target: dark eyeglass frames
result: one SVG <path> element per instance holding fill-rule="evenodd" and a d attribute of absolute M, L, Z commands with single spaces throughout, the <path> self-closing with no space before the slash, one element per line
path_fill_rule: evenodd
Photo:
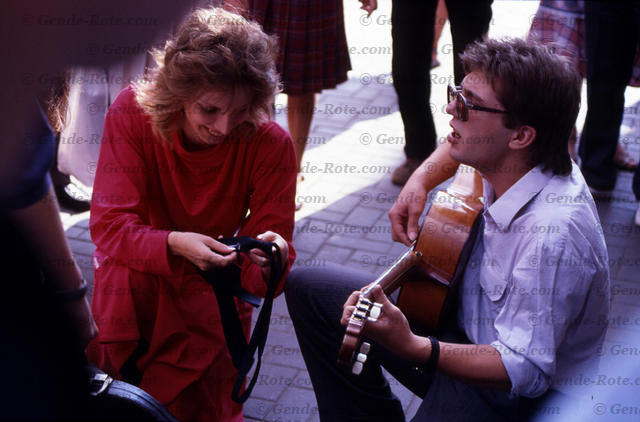
<path fill-rule="evenodd" d="M 455 86 L 449 84 L 447 88 L 447 99 L 450 104 L 455 98 L 456 102 L 455 105 L 457 117 L 462 121 L 468 121 L 468 109 L 495 113 L 501 113 L 503 114 L 508 113 L 507 111 L 484 107 L 475 105 L 468 102 L 462 94 L 462 90 L 460 86 Z"/>

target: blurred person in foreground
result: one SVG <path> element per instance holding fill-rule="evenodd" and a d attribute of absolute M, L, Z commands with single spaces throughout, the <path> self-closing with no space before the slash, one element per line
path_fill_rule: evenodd
<path fill-rule="evenodd" d="M 3 343 L 0 359 L 0 370 L 3 375 L 0 385 L 0 420 L 26 419 L 87 420 L 88 379 L 83 354 L 86 343 L 97 333 L 85 295 L 87 287 L 73 258 L 61 223 L 55 194 L 48 173 L 55 149 L 53 132 L 45 116 L 44 107 L 36 98 L 46 99 L 52 81 L 57 79 L 68 65 L 109 63 L 122 57 L 122 53 L 107 53 L 103 47 L 130 42 L 148 43 L 154 34 L 149 29 L 122 24 L 99 26 L 69 23 L 73 17 L 143 15 L 155 20 L 158 28 L 166 27 L 175 13 L 179 13 L 183 6 L 157 8 L 153 2 L 143 1 L 133 4 L 117 1 L 86 4 L 64 1 L 54 3 L 36 0 L 32 2 L 9 0 L 0 4 L 0 31 L 4 39 L 10 39 L 0 72 L 4 85 L 0 109 L 3 119 L 3 138 L 0 142 L 0 231 L 5 247 L 1 257 L 3 290 L 0 301 L 0 333 Z M 87 54 L 87 46 L 98 47 Z"/>

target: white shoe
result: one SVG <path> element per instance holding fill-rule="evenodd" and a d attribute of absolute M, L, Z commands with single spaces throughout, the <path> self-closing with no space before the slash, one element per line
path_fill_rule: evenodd
<path fill-rule="evenodd" d="M 635 215 L 635 222 L 636 226 L 640 226 L 640 203 L 639 205 Z"/>

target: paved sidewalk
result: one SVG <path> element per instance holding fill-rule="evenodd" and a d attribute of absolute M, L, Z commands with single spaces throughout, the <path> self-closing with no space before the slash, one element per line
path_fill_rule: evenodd
<path fill-rule="evenodd" d="M 405 247 L 390 241 L 390 227 L 386 214 L 400 190 L 390 183 L 390 171 L 403 161 L 403 131 L 390 75 L 390 12 L 388 4 L 381 4 L 371 19 L 364 19 L 355 0 L 345 0 L 345 16 L 353 66 L 349 80 L 334 90 L 325 91 L 320 95 L 304 163 L 305 179 L 298 194 L 303 206 L 296 216 L 294 243 L 298 253 L 297 266 L 322 266 L 331 261 L 370 272 L 373 280 Z M 275 301 L 270 333 L 258 384 L 245 406 L 246 420 L 285 421 L 318 421 L 315 397 L 282 296 Z M 640 230 L 631 223 L 637 205 L 631 193 L 631 173 L 621 173 L 613 200 L 598 205 L 609 251 L 614 294 L 612 317 L 632 318 L 640 312 Z M 525 35 L 537 2 L 498 1 L 494 5 L 494 21 L 489 36 Z M 449 119 L 443 112 L 446 85 L 452 73 L 450 39 L 447 26 L 440 41 L 439 59 L 443 64 L 432 72 L 433 89 L 432 104 L 438 135 L 444 138 L 449 130 L 447 123 Z M 93 281 L 91 258 L 94 247 L 88 234 L 88 213 L 73 215 L 62 213 L 72 249 L 88 280 Z M 628 112 L 623 125 L 623 134 L 628 150 L 637 158 L 640 153 L 640 123 L 637 111 L 640 104 L 640 89 L 629 89 L 627 93 Z M 603 355 L 624 346 L 638 349 L 638 318 L 637 323 L 615 324 L 609 329 Z M 396 382 L 390 379 L 393 389 L 402 401 L 408 418 L 412 417 L 421 401 Z M 286 128 L 286 114 L 282 98 L 278 98 L 276 120 Z M 579 128 L 584 117 L 584 108 L 580 115 Z"/>

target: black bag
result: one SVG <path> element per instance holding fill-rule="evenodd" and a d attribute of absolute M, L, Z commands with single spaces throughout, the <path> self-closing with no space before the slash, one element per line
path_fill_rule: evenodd
<path fill-rule="evenodd" d="M 219 307 L 226 342 L 234 365 L 238 371 L 238 375 L 232 391 L 232 399 L 240 404 L 246 401 L 256 383 L 261 365 L 261 357 L 264 350 L 268 333 L 269 324 L 276 287 L 281 276 L 281 268 L 282 264 L 280 250 L 277 244 L 258 240 L 247 236 L 218 239 L 216 240 L 233 248 L 238 252 L 247 252 L 255 248 L 262 250 L 270 259 L 270 278 L 263 304 L 249 342 L 246 341 L 237 312 L 234 296 L 256 307 L 260 306 L 260 299 L 242 288 L 240 282 L 240 270 L 236 265 L 199 272 L 214 289 Z M 253 366 L 255 358 L 257 351 L 257 361 L 254 374 L 244 392 L 240 394 L 246 376 Z"/>
<path fill-rule="evenodd" d="M 176 418 L 158 401 L 140 388 L 123 381 L 115 380 L 94 366 L 89 366 L 90 378 L 90 391 L 89 406 L 90 415 L 86 420 L 105 421 L 144 421 L 167 422 L 178 422 Z"/>

